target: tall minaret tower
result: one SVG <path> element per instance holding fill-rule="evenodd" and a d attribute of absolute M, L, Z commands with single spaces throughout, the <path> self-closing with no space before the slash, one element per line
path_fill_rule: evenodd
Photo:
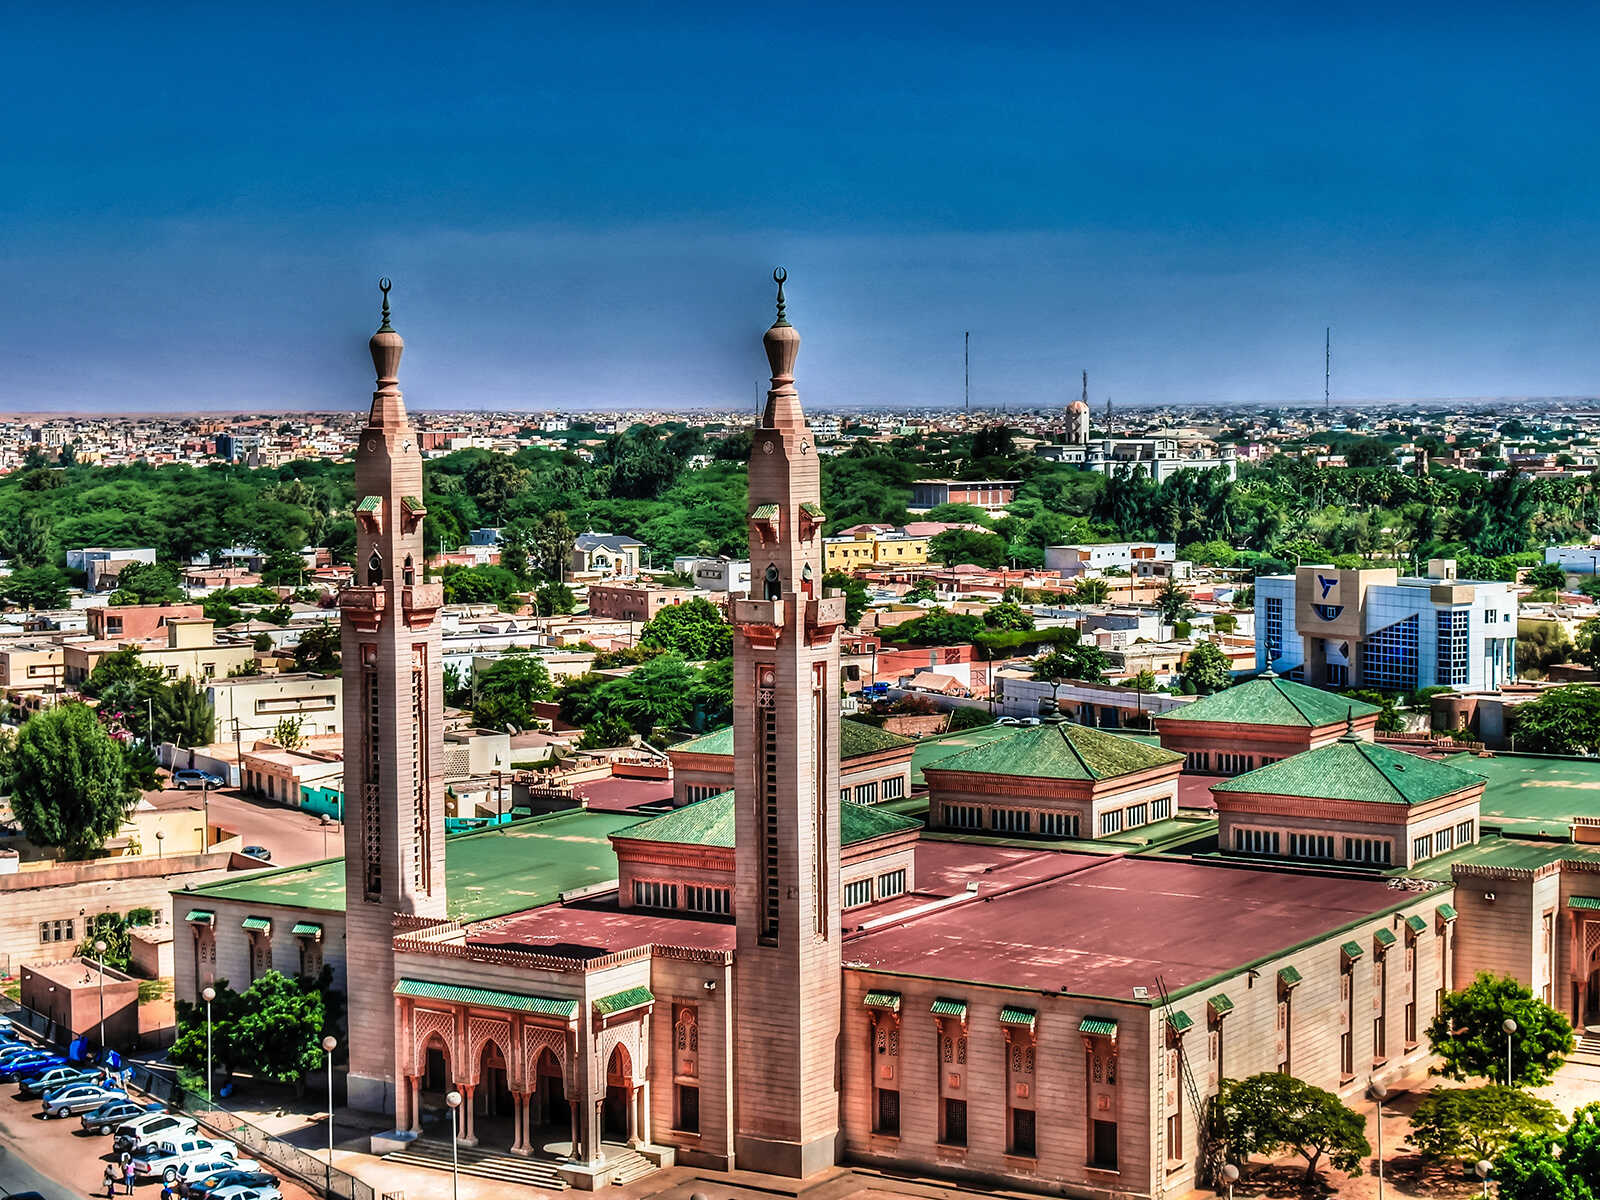
<path fill-rule="evenodd" d="M 794 1176 L 808 1175 L 836 1162 L 840 1127 L 837 1062 L 841 998 L 838 749 L 840 679 L 838 634 L 844 622 L 844 598 L 822 596 L 823 554 L 818 457 L 793 383 L 800 336 L 785 318 L 784 270 L 777 270 L 777 319 L 763 339 L 772 374 L 764 413 L 754 433 L 748 479 L 752 597 L 734 602 L 734 725 L 737 947 L 735 1155 L 740 1168 Z"/>
<path fill-rule="evenodd" d="M 446 916 L 440 639 L 441 584 L 423 583 L 423 468 L 415 431 L 406 416 L 397 376 L 404 342 L 390 324 L 389 280 L 383 279 L 382 324 L 369 343 L 377 380 L 368 423 L 356 448 L 356 570 L 354 583 L 340 593 L 345 768 L 346 964 L 349 1022 L 349 1102 L 354 1108 L 382 1112 L 395 1107 L 392 926 L 396 915 Z"/>

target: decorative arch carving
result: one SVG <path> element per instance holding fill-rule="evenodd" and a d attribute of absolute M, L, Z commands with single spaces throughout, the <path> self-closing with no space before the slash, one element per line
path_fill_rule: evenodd
<path fill-rule="evenodd" d="M 431 1041 L 438 1041 L 444 1053 L 447 1065 L 454 1079 L 457 1056 L 455 1040 L 455 1019 L 452 1013 L 416 1008 L 413 1013 L 413 1073 L 420 1075 L 425 1072 L 427 1048 Z"/>
<path fill-rule="evenodd" d="M 476 1085 L 479 1081 L 482 1054 L 485 1047 L 492 1043 L 499 1051 L 506 1064 L 508 1081 L 512 1088 L 520 1090 L 522 1086 L 522 1061 L 513 1051 L 510 1020 L 472 1016 L 468 1018 L 466 1068 L 467 1082 Z"/>
<path fill-rule="evenodd" d="M 602 1031 L 598 1040 L 597 1073 L 602 1080 L 608 1074 L 613 1052 L 619 1046 L 623 1048 L 628 1058 L 630 1082 L 636 1086 L 644 1082 L 643 1023 L 641 1018 L 635 1018 L 610 1027 Z"/>

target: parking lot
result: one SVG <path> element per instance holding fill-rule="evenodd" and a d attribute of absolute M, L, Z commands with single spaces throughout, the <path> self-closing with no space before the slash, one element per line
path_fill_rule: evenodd
<path fill-rule="evenodd" d="M 22 1096 L 16 1081 L 0 1082 L 0 1189 L 7 1193 L 36 1190 L 49 1200 L 63 1200 L 106 1195 L 104 1178 L 107 1165 L 113 1161 L 112 1137 L 82 1131 L 79 1117 L 45 1118 L 39 1098 Z M 312 1200 L 313 1193 L 268 1164 L 262 1166 L 279 1177 L 284 1200 Z M 159 1175 L 135 1183 L 135 1194 L 158 1200 L 162 1185 Z M 247 1157 L 242 1149 L 238 1157 Z"/>

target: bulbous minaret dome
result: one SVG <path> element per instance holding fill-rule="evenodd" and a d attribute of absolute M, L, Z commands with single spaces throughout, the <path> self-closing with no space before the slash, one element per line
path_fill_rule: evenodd
<path fill-rule="evenodd" d="M 795 366 L 801 339 L 799 333 L 787 320 L 784 290 L 788 272 L 781 266 L 774 270 L 772 277 L 777 286 L 776 320 L 762 338 L 771 371 L 771 385 L 762 424 L 769 428 L 787 429 L 803 426 L 804 419 L 795 385 Z"/>
<path fill-rule="evenodd" d="M 403 337 L 392 327 L 389 296 L 392 285 L 389 277 L 379 279 L 379 287 L 382 294 L 381 324 L 369 341 L 369 350 L 376 374 L 377 389 L 374 394 L 370 423 L 382 427 L 397 427 L 405 422 L 403 399 L 398 384 L 398 371 L 404 348 Z"/>

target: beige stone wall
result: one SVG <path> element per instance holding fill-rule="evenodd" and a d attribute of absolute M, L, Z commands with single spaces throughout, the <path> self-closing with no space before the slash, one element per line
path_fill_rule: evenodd
<path fill-rule="evenodd" d="M 1529 988 L 1534 984 L 1534 956 L 1539 921 L 1531 871 L 1487 874 L 1457 874 L 1455 906 L 1459 911 L 1453 987 L 1466 987 L 1478 973 L 1486 972 L 1510 976 Z"/>
<path fill-rule="evenodd" d="M 905 893 L 915 890 L 915 843 L 912 842 L 890 853 L 846 863 L 841 867 L 841 898 L 847 893 L 854 882 L 871 880 L 872 884 L 872 901 L 891 898 L 881 892 L 878 880 L 884 874 L 901 870 L 905 872 Z"/>
<path fill-rule="evenodd" d="M 658 957 L 653 960 L 651 987 L 656 999 L 652 1014 L 650 1071 L 652 1139 L 657 1143 L 676 1146 L 680 1163 L 725 1170 L 733 1159 L 733 1041 L 729 1007 L 732 999 L 733 971 L 731 965 L 695 962 Z M 698 1035 L 698 1054 L 679 1056 L 674 1043 L 674 1014 L 685 1005 L 694 1008 Z M 682 1130 L 676 1125 L 678 1085 L 698 1087 L 699 1131 Z M 694 1065 L 693 1075 L 677 1069 L 687 1061 Z"/>
<path fill-rule="evenodd" d="M 331 966 L 335 990 L 348 991 L 343 913 L 202 897 L 185 897 L 181 893 L 175 898 L 181 909 L 176 914 L 171 951 L 176 999 L 194 1003 L 205 986 L 220 978 L 241 993 L 251 984 L 252 952 L 259 946 L 266 956 L 255 964 L 294 977 L 300 973 L 302 940 L 292 935 L 294 925 L 301 922 L 320 924 L 324 930 L 320 943 L 308 941 L 306 966 L 310 967 Z M 272 921 L 270 935 L 253 937 L 241 927 L 245 917 L 263 917 Z M 208 930 L 184 920 L 191 909 L 216 913 L 215 925 Z M 209 939 L 216 956 L 196 962 L 197 939 Z"/>

